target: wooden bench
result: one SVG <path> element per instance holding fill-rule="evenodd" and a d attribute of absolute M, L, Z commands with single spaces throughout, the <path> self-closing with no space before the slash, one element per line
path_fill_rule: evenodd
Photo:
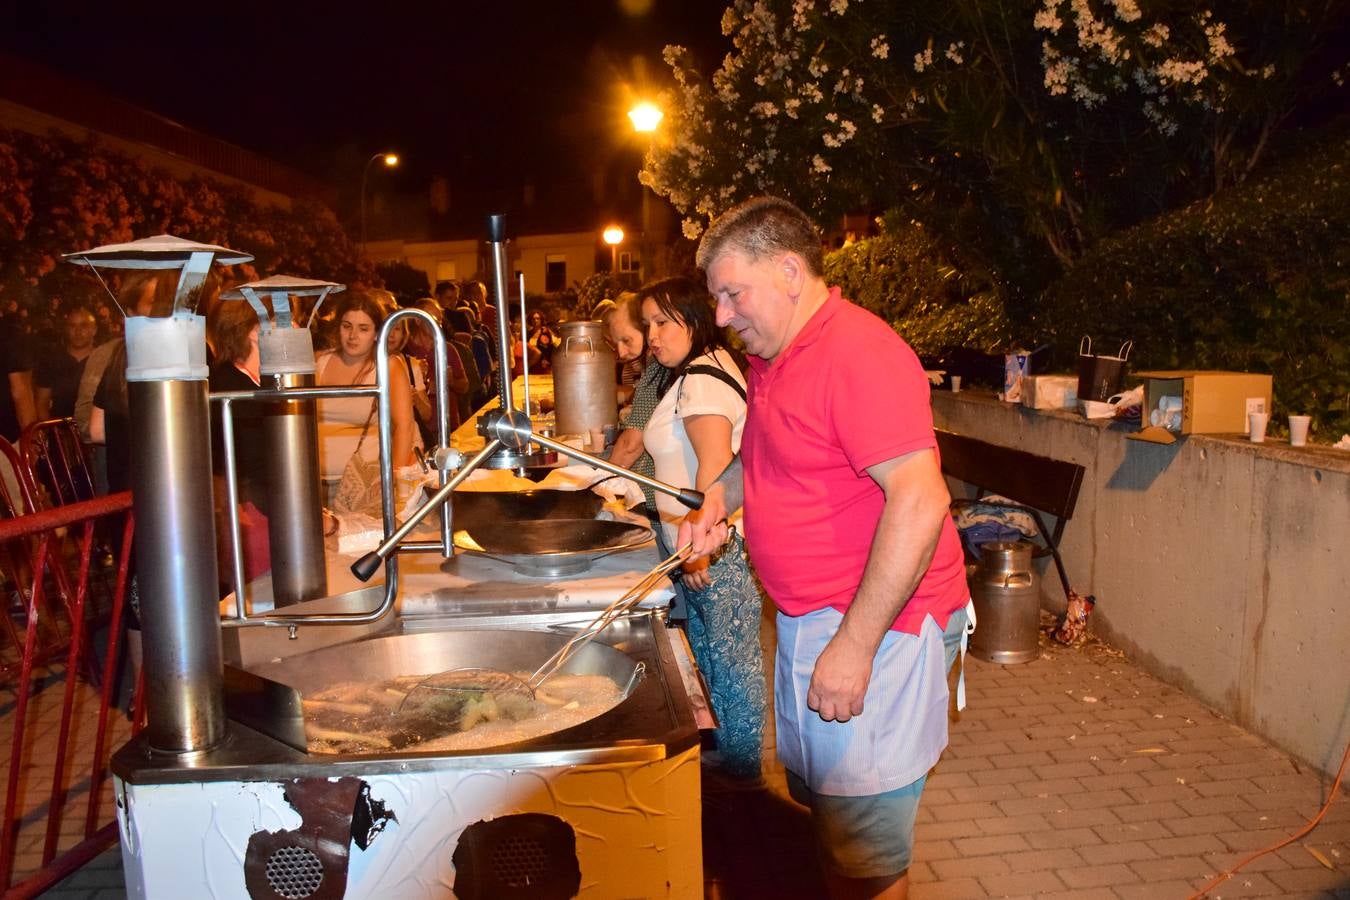
<path fill-rule="evenodd" d="M 943 473 L 976 487 L 978 492 L 976 499 L 955 499 L 953 509 L 978 504 L 1001 506 L 1026 512 L 1032 517 L 1047 547 L 1037 554 L 1052 556 L 1067 599 L 1071 587 L 1058 547 L 1067 520 L 1072 517 L 1085 471 L 1083 466 L 993 444 L 973 438 L 937 429 L 936 434 Z M 1010 503 L 990 502 L 982 498 L 990 492 L 1009 499 Z M 1053 515 L 1056 520 L 1053 529 L 1047 528 L 1042 514 Z"/>

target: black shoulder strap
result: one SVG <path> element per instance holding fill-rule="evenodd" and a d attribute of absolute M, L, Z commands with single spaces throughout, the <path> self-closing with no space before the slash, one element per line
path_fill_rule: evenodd
<path fill-rule="evenodd" d="M 685 371 L 684 375 L 695 374 L 704 374 L 712 376 L 732 387 L 744 402 L 748 401 L 746 390 L 738 381 L 727 372 L 719 367 L 703 364 L 696 364 L 688 367 Z"/>

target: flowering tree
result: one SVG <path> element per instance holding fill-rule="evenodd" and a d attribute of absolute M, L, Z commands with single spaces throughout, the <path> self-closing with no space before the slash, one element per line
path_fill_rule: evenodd
<path fill-rule="evenodd" d="M 361 257 L 328 208 L 314 201 L 294 200 L 288 208 L 256 203 L 242 187 L 207 178 L 180 179 L 89 140 L 79 141 L 59 135 L 41 136 L 0 129 L 0 302 L 16 299 L 31 309 L 43 298 L 61 293 L 75 281 L 88 281 L 85 269 L 60 264 L 62 253 L 167 232 L 252 253 L 256 272 L 300 274 L 354 284 L 380 284 L 373 267 Z"/>
<path fill-rule="evenodd" d="M 1012 273 L 1026 269 L 1029 258 L 1068 264 L 1104 233 L 1246 178 L 1269 144 L 1269 138 L 1297 110 L 1313 109 L 1322 95 L 1340 90 L 1345 76 L 1346 4 L 1337 1 L 1247 0 L 1211 6 L 1176 0 L 1053 0 L 1013 9 L 989 0 L 918 4 L 889 0 L 734 0 L 723 16 L 722 29 L 735 46 L 709 78 L 680 46 L 665 50 L 676 84 L 664 99 L 670 128 L 647 154 L 641 180 L 682 210 L 686 237 L 697 237 L 708 218 L 738 200 L 763 191 L 787 196 L 826 220 L 847 210 L 899 207 L 933 226 L 947 230 Z"/>

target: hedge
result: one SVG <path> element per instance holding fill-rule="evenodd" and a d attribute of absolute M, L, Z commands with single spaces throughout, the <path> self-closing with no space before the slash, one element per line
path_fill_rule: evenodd
<path fill-rule="evenodd" d="M 1133 368 L 1210 368 L 1271 373 L 1274 377 L 1275 423 L 1289 413 L 1310 413 L 1317 438 L 1332 441 L 1350 429 L 1350 122 L 1317 136 L 1304 136 L 1304 146 L 1286 155 L 1257 180 L 1103 240 L 1045 292 L 1036 310 L 1036 334 L 1063 350 L 1076 346 L 1080 335 L 1091 334 L 1108 347 L 1125 338 L 1134 339 Z"/>

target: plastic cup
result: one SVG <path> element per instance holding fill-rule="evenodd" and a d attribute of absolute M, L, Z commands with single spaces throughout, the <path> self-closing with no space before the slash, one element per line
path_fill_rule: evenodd
<path fill-rule="evenodd" d="M 958 375 L 953 375 L 950 377 L 951 389 L 952 393 L 959 393 L 961 390 L 961 385 L 962 377 Z"/>
<path fill-rule="evenodd" d="M 1288 420 L 1291 446 L 1305 446 L 1310 424 L 1310 416 L 1304 415 L 1289 415 Z"/>
<path fill-rule="evenodd" d="M 1249 438 L 1251 442 L 1264 442 L 1265 438 L 1265 433 L 1269 417 L 1267 413 L 1251 413 L 1249 416 Z"/>

